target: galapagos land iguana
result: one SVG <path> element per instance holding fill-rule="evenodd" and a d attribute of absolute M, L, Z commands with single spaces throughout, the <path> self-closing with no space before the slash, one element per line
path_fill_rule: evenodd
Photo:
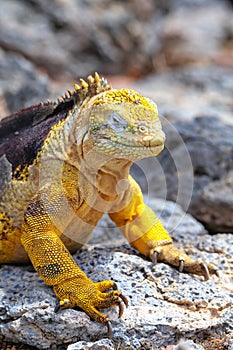
<path fill-rule="evenodd" d="M 181 271 L 202 275 L 208 280 L 210 274 L 217 274 L 217 268 L 213 265 L 193 260 L 174 246 L 171 238 L 152 210 L 144 203 L 140 187 L 128 173 L 133 162 L 146 157 L 155 156 L 163 150 L 165 138 L 158 116 L 156 104 L 132 89 L 113 89 L 104 78 L 95 73 L 94 77 L 88 76 L 87 82 L 80 78 L 81 86 L 74 84 L 74 91 L 69 91 L 55 102 L 48 101 L 28 108 L 3 119 L 0 124 L 0 263 L 24 263 L 30 260 L 39 275 L 47 285 L 52 286 L 61 307 L 80 307 L 94 320 L 106 325 L 111 334 L 111 324 L 108 316 L 98 310 L 115 305 L 119 306 L 119 316 L 122 315 L 124 303 L 127 307 L 127 299 L 116 287 L 112 280 L 92 282 L 73 260 L 71 254 L 87 242 L 93 229 L 105 211 L 134 248 L 154 262 L 161 261 L 176 267 Z"/>

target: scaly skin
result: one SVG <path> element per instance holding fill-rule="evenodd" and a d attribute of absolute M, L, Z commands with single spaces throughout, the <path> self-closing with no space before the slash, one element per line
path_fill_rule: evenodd
<path fill-rule="evenodd" d="M 110 217 L 116 224 L 132 246 L 155 262 L 162 261 L 188 272 L 208 277 L 217 271 L 213 265 L 206 265 L 199 261 L 194 261 L 174 246 L 168 233 L 150 208 L 144 204 L 141 190 L 129 173 L 129 169 L 133 162 L 145 157 L 156 155 L 163 149 L 165 139 L 158 116 L 156 104 L 131 89 L 114 90 L 96 74 L 94 78 L 88 76 L 88 84 L 81 79 L 81 87 L 75 84 L 75 92 L 69 92 L 61 99 L 56 102 L 48 102 L 22 112 L 27 134 L 23 134 L 24 129 L 19 125 L 19 135 L 26 135 L 18 141 L 29 138 L 28 145 L 32 144 L 30 137 L 34 138 L 33 148 L 25 155 L 20 147 L 16 147 L 17 157 L 7 152 L 9 146 L 5 137 L 0 145 L 0 172 L 4 175 L 0 183 L 1 192 L 0 213 L 0 250 L 2 263 L 16 263 L 25 262 L 29 257 L 35 269 L 46 284 L 53 287 L 55 293 L 60 300 L 60 307 L 81 307 L 93 320 L 107 325 L 110 332 L 111 328 L 108 317 L 98 310 L 118 304 L 122 315 L 122 303 L 127 304 L 126 298 L 116 289 L 113 281 L 108 280 L 95 283 L 89 279 L 73 260 L 69 251 L 75 251 L 87 242 L 93 229 L 104 212 L 108 212 Z M 11 135 L 16 131 L 12 122 L 16 117 L 0 122 L 0 132 L 6 130 Z"/>

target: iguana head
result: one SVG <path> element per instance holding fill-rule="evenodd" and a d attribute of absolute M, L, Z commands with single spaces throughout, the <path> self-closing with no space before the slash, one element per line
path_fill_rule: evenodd
<path fill-rule="evenodd" d="M 160 121 L 158 117 L 157 105 L 151 100 L 142 96 L 137 92 L 131 89 L 119 89 L 121 90 L 110 89 L 110 90 L 102 92 L 93 98 L 91 110 L 89 118 L 89 142 L 91 141 L 95 150 L 101 153 L 114 157 L 132 160 L 134 161 L 145 157 L 154 156 L 161 152 L 164 147 L 165 135 L 162 130 Z"/>

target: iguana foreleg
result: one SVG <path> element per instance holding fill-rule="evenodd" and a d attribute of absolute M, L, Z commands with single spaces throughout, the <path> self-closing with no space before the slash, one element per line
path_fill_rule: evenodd
<path fill-rule="evenodd" d="M 209 274 L 214 274 L 218 275 L 216 266 L 209 264 L 205 264 L 199 260 L 195 261 L 186 254 L 175 247 L 167 231 L 155 215 L 151 208 L 144 204 L 142 194 L 140 188 L 130 175 L 129 180 L 130 186 L 128 190 L 128 195 L 129 199 L 125 208 L 117 212 L 109 214 L 112 220 L 115 222 L 119 229 L 128 240 L 132 247 L 136 248 L 139 252 L 148 257 L 155 263 L 158 261 L 167 263 L 178 268 L 181 273 L 183 271 L 199 275 L 204 275 L 205 279 L 209 279 Z"/>
<path fill-rule="evenodd" d="M 25 213 L 25 221 L 23 227 L 23 232 L 21 238 L 22 243 L 30 258 L 35 269 L 46 284 L 53 287 L 55 293 L 60 300 L 61 307 L 73 307 L 77 306 L 84 310 L 92 319 L 108 326 L 109 332 L 111 327 L 108 316 L 100 312 L 98 309 L 107 308 L 114 305 L 118 305 L 120 309 L 119 316 L 122 314 L 122 301 L 127 304 L 126 298 L 117 290 L 105 292 L 115 286 L 114 281 L 106 280 L 95 283 L 86 276 L 84 272 L 80 269 L 59 237 L 61 233 L 56 227 L 53 222 L 54 216 L 59 216 L 63 214 L 59 205 L 62 201 L 58 197 L 62 195 L 56 186 L 52 189 L 42 189 L 43 196 L 37 195 L 30 203 Z M 51 192 L 53 199 L 49 198 Z"/>

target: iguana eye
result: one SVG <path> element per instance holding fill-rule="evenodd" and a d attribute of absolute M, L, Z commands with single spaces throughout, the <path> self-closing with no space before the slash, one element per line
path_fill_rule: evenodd
<path fill-rule="evenodd" d="M 116 112 L 112 112 L 109 117 L 108 123 L 113 130 L 123 130 L 127 127 L 128 123 Z"/>
<path fill-rule="evenodd" d="M 119 114 L 115 112 L 113 112 L 110 117 L 110 118 L 114 123 L 118 123 L 119 124 L 120 123 L 122 118 L 121 118 Z"/>

